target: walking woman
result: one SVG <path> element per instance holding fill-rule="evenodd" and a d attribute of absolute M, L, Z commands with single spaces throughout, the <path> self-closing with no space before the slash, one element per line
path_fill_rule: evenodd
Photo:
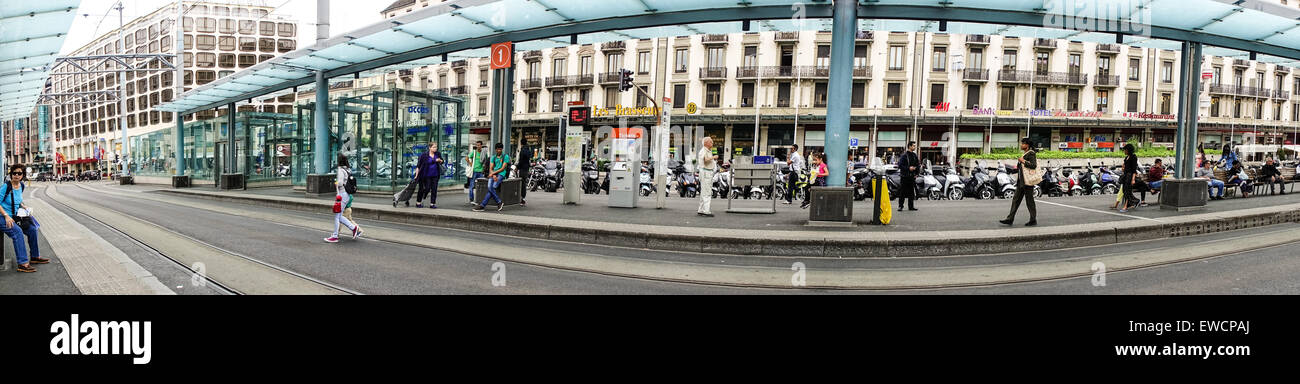
<path fill-rule="evenodd" d="M 339 240 L 340 223 L 352 231 L 354 240 L 360 238 L 363 233 L 361 228 L 343 215 L 343 206 L 351 204 L 352 198 L 348 191 L 348 181 L 351 175 L 351 171 L 347 156 L 339 152 L 337 160 L 338 164 L 336 174 L 336 201 L 334 207 L 335 218 L 333 223 L 334 227 L 334 231 L 330 237 L 323 239 L 327 242 L 336 244 Z"/>
<path fill-rule="evenodd" d="M 1125 214 L 1130 209 L 1135 207 L 1139 204 L 1139 200 L 1135 197 L 1134 192 L 1137 182 L 1137 175 L 1138 161 L 1135 152 L 1135 147 L 1131 144 L 1126 144 L 1123 148 L 1125 155 L 1123 166 L 1123 170 L 1120 181 L 1122 186 L 1121 195 L 1121 201 L 1116 203 L 1122 206 L 1118 211 Z"/>
<path fill-rule="evenodd" d="M 1032 148 L 1032 141 L 1028 138 L 1023 138 L 1020 143 L 1020 148 L 1024 154 L 1019 159 L 1019 168 L 1018 177 L 1011 210 L 1007 218 L 998 222 L 1007 225 L 1012 225 L 1022 200 L 1026 203 L 1030 216 L 1030 220 L 1024 225 L 1029 226 L 1033 226 L 1037 225 L 1036 218 L 1036 209 L 1033 194 L 1034 185 L 1026 185 L 1025 180 L 1026 170 L 1037 170 L 1036 153 Z"/>
<path fill-rule="evenodd" d="M 423 208 L 422 201 L 426 195 L 430 195 L 430 208 L 436 209 L 438 181 L 441 179 L 441 167 L 444 161 L 438 150 L 438 145 L 436 141 L 431 141 L 428 145 L 428 151 L 420 155 L 415 173 L 416 178 L 418 181 L 418 191 L 416 199 L 416 208 Z"/>
<path fill-rule="evenodd" d="M 41 225 L 31 216 L 29 208 L 24 204 L 22 196 L 25 191 L 25 183 L 26 167 L 21 164 L 14 164 L 9 169 L 9 179 L 0 190 L 0 204 L 3 208 L 4 222 L 3 232 L 13 240 L 18 272 L 28 273 L 37 272 L 30 264 L 48 264 L 51 260 L 39 257 L 38 229 Z"/>

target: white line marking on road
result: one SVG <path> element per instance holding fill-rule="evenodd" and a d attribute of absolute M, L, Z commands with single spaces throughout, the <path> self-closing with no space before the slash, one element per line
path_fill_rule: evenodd
<path fill-rule="evenodd" d="M 1111 215 L 1129 218 L 1145 220 L 1162 223 L 1166 221 L 1161 220 L 1131 215 L 1121 214 L 1122 213 L 1104 211 L 1086 208 L 1063 204 L 1041 200 L 1035 200 L 1039 203 L 1043 203 L 1087 211 L 1091 212 Z"/>

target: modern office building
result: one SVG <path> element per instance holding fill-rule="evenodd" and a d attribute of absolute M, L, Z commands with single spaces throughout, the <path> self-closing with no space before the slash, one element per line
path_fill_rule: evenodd
<path fill-rule="evenodd" d="M 207 83 L 297 48 L 298 25 L 295 21 L 271 14 L 273 7 L 186 0 L 182 25 L 183 33 L 184 91 Z M 58 165 L 60 172 L 76 172 L 94 169 L 110 169 L 116 153 L 120 153 L 118 102 L 98 104 L 73 104 L 53 106 L 50 110 L 50 120 L 53 125 L 53 149 L 66 160 Z M 175 142 L 171 131 L 175 126 L 173 114 L 152 110 L 152 106 L 171 101 L 176 91 L 174 71 L 126 73 L 125 125 L 134 142 L 132 151 L 171 153 Z M 173 26 L 176 11 L 174 3 L 126 23 L 122 28 L 120 42 L 115 28 L 68 55 L 77 56 L 113 54 L 117 52 L 172 54 L 175 49 L 175 30 Z M 117 89 L 118 73 L 96 73 L 71 75 L 51 74 L 49 93 L 67 93 Z M 242 106 L 238 110 L 292 114 L 293 96 L 256 100 L 254 104 Z M 212 119 L 225 111 L 203 111 L 186 117 L 187 121 Z M 59 71 L 66 73 L 77 70 L 64 65 Z"/>

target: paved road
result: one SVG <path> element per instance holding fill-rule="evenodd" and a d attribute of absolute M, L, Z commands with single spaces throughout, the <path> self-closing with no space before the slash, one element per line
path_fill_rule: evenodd
<path fill-rule="evenodd" d="M 562 270 L 512 263 L 506 264 L 505 286 L 493 286 L 495 259 L 373 240 L 327 244 L 322 241 L 331 215 L 222 203 L 287 217 L 309 219 L 321 223 L 314 229 L 194 208 L 212 201 L 149 193 L 147 198 L 136 198 L 122 191 L 111 193 L 74 186 L 61 186 L 58 192 L 67 198 L 93 202 L 169 228 L 182 234 L 334 284 L 368 294 L 717 294 L 862 293 L 845 291 L 749 289 L 653 281 Z M 1300 263 L 1281 247 L 1164 267 L 1108 274 L 1106 287 L 1094 287 L 1089 278 L 968 289 L 879 292 L 870 293 L 902 293 L 981 294 L 990 293 L 1109 294 L 1154 293 L 1300 293 Z M 1116 247 L 1098 247 L 1048 252 L 968 257 L 848 260 L 800 259 L 812 267 L 899 268 L 924 268 L 1002 264 L 1068 257 L 1088 256 L 1139 249 L 1163 249 L 1171 253 L 1209 241 L 1228 241 L 1241 233 L 1230 232 L 1185 239 L 1155 241 Z M 524 244 L 541 248 L 578 250 L 618 257 L 638 257 L 685 263 L 726 262 L 768 266 L 790 266 L 790 258 L 745 258 L 663 252 L 540 241 Z M 366 225 L 410 232 L 412 236 L 456 236 L 485 241 L 518 242 L 526 240 L 406 225 L 362 222 Z M 153 269 L 173 267 L 162 263 L 139 262 L 159 276 L 166 276 Z M 1254 230 L 1259 231 L 1298 231 L 1294 224 Z M 85 216 L 69 212 L 70 216 L 92 228 Z M 149 256 L 141 252 L 129 253 L 135 259 Z M 177 277 L 163 280 L 174 288 Z"/>

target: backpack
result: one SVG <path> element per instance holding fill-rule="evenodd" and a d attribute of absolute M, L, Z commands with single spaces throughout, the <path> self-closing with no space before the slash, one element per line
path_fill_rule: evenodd
<path fill-rule="evenodd" d="M 347 179 L 344 186 L 345 191 L 350 195 L 357 193 L 357 183 L 355 178 L 349 168 L 347 171 Z"/>

